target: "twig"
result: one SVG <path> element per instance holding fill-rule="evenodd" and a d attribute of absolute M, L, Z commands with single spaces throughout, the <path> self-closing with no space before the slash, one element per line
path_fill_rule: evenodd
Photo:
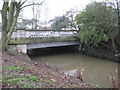
<path fill-rule="evenodd" d="M 24 0 L 26 1 L 22 2 L 20 6 L 21 6 L 28 0 Z"/>
<path fill-rule="evenodd" d="M 33 5 L 42 5 L 45 0 L 40 3 L 34 3 L 26 5 L 20 8 L 20 10 L 26 7 Z"/>

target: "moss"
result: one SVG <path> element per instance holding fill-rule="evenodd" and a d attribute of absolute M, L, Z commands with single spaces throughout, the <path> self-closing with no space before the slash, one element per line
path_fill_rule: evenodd
<path fill-rule="evenodd" d="M 93 87 L 95 88 L 99 88 L 101 87 L 97 85 L 92 83 L 88 83 Z"/>
<path fill-rule="evenodd" d="M 71 41 L 76 41 L 79 40 L 74 37 L 75 36 L 70 36 L 68 37 L 45 37 L 31 38 L 21 38 L 11 39 L 9 44 L 11 45 L 14 44 L 24 44 L 37 43 L 45 43 L 58 42 Z"/>

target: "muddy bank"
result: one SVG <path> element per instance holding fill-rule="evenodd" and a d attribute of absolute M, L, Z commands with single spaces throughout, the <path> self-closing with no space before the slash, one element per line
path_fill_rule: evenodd
<path fill-rule="evenodd" d="M 35 62 L 30 60 L 30 59 L 27 54 L 18 53 L 15 51 L 9 50 L 9 52 L 2 52 L 2 78 L 1 76 L 2 82 L 2 87 L 5 88 L 94 88 L 87 83 L 73 76 L 65 75 L 64 72 L 63 72 L 58 69 L 48 65 L 43 65 L 40 63 Z"/>

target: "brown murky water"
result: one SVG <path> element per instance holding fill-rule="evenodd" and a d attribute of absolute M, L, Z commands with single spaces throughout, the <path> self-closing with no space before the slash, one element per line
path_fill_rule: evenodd
<path fill-rule="evenodd" d="M 85 81 L 86 82 L 96 84 L 103 88 L 108 88 L 108 82 L 107 77 L 108 73 L 115 72 L 118 70 L 118 63 L 105 60 L 89 56 L 81 54 L 78 52 L 68 52 L 60 53 L 54 52 L 53 54 L 53 51 L 48 51 L 47 54 L 38 54 L 37 56 L 31 57 L 31 58 L 44 64 L 48 63 L 48 64 L 56 66 L 67 73 L 68 74 L 73 75 L 76 68 L 76 67 L 80 66 L 81 67 L 85 67 L 85 71 L 83 77 Z M 116 76 L 118 76 L 117 74 Z"/>

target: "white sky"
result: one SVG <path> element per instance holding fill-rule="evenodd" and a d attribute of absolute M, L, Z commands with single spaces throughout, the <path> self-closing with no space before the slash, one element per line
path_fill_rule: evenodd
<path fill-rule="evenodd" d="M 41 8 L 41 20 L 44 21 L 46 17 L 44 16 L 47 15 L 47 21 L 51 20 L 52 19 L 56 16 L 61 16 L 68 10 L 72 8 L 75 8 L 79 10 L 83 10 L 86 6 L 87 4 L 93 2 L 91 1 L 96 1 L 94 0 L 45 0 L 45 1 Z M 33 18 L 32 17 L 32 11 L 30 6 L 28 9 L 28 7 L 24 9 L 23 13 L 25 13 L 22 15 L 29 19 Z M 2 6 L 1 0 L 0 1 L 0 8 L 1 10 Z M 43 0 L 37 0 L 36 1 L 40 2 Z M 104 1 L 102 0 L 95 0 L 98 1 Z M 1 22 L 1 18 L 0 16 L 0 20 Z M 44 13 L 48 12 L 47 13 L 47 14 Z M 31 0 L 27 0 L 29 1 Z"/>
<path fill-rule="evenodd" d="M 45 5 L 47 8 L 47 18 L 48 22 L 49 20 L 54 18 L 55 16 L 59 16 L 63 15 L 66 11 L 72 8 L 75 8 L 80 10 L 84 9 L 87 4 L 93 1 L 91 0 L 81 0 L 83 1 L 79 0 L 45 0 L 45 2 L 42 7 L 41 10 L 42 8 L 41 18 L 44 18 L 45 16 Z M 32 15 L 32 11 L 28 10 L 25 12 L 28 13 L 24 15 L 27 16 L 29 18 L 33 17 L 32 16 L 31 14 L 30 16 L 30 12 Z M 38 0 L 40 1 L 42 0 Z M 28 15 L 29 12 L 29 16 Z"/>

